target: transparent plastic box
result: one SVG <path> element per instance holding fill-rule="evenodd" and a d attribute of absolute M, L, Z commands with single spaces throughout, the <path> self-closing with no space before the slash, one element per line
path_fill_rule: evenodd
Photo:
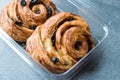
<path fill-rule="evenodd" d="M 61 74 L 55 74 L 50 72 L 45 68 L 43 67 L 45 66 L 40 65 L 30 57 L 25 50 L 10 37 L 0 28 L 0 39 L 4 40 L 4 42 L 8 44 L 8 46 L 16 52 L 16 55 L 20 56 L 32 69 L 35 69 L 33 70 L 39 74 L 39 75 L 44 74 L 44 75 L 46 78 L 46 80 L 66 80 L 70 79 L 74 76 L 89 62 L 90 62 L 93 57 L 102 50 L 105 49 L 106 44 L 107 45 L 106 41 L 107 43 L 108 36 L 110 36 L 111 29 L 110 31 L 109 27 L 109 23 L 108 25 L 107 22 L 103 20 L 96 14 L 98 12 L 92 12 L 97 10 L 91 9 L 87 6 L 93 6 L 86 3 L 85 4 L 85 0 L 81 1 L 82 0 L 52 0 L 56 6 L 59 11 L 61 12 L 65 11 L 66 12 L 71 12 L 78 15 L 82 16 L 88 24 L 92 33 L 92 35 L 94 39 L 95 43 L 95 47 L 74 65 L 67 71 Z M 104 14 L 103 12 L 100 14 Z M 99 13 L 99 10 L 98 11 Z"/>

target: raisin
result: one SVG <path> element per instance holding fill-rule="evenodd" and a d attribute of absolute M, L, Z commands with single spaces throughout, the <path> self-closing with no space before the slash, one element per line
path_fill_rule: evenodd
<path fill-rule="evenodd" d="M 52 62 L 55 63 L 59 62 L 59 59 L 54 57 L 53 59 L 52 57 Z"/>
<path fill-rule="evenodd" d="M 40 14 L 40 11 L 39 10 L 34 13 L 39 14 Z"/>
<path fill-rule="evenodd" d="M 35 4 L 35 2 L 36 4 L 38 0 L 31 0 L 31 3 Z"/>
<path fill-rule="evenodd" d="M 22 22 L 15 22 L 16 25 L 21 26 L 22 26 Z"/>
<path fill-rule="evenodd" d="M 22 6 L 26 6 L 26 1 L 25 0 L 21 0 L 21 4 Z"/>
<path fill-rule="evenodd" d="M 52 9 L 49 7 L 47 7 L 47 13 L 48 17 L 52 16 Z"/>
<path fill-rule="evenodd" d="M 54 47 L 55 45 L 55 38 L 56 38 L 54 34 L 51 39 L 52 39 L 53 45 Z"/>
<path fill-rule="evenodd" d="M 37 26 L 35 25 L 32 26 L 31 25 L 29 29 L 35 30 Z"/>
<path fill-rule="evenodd" d="M 75 18 L 71 17 L 67 20 L 70 21 L 75 20 L 73 19 Z"/>

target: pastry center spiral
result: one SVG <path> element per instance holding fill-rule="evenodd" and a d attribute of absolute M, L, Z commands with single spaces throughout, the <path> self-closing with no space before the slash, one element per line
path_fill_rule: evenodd
<path fill-rule="evenodd" d="M 71 13 L 66 12 L 62 12 L 50 18 L 42 25 L 38 26 L 38 27 L 29 39 L 28 38 L 27 45 L 27 50 L 32 56 L 34 58 L 40 62 L 42 64 L 49 70 L 52 72 L 56 73 L 60 73 L 64 72 L 70 68 L 72 66 L 79 60 L 87 54 L 89 50 L 91 50 L 94 46 L 93 40 L 88 26 L 84 20 L 81 17 Z M 35 43 L 35 45 L 32 45 L 32 43 Z"/>
<path fill-rule="evenodd" d="M 77 41 L 74 46 L 75 49 L 78 50 L 79 50 L 81 45 L 82 45 L 81 41 Z"/>
<path fill-rule="evenodd" d="M 46 5 L 42 2 L 35 1 L 37 2 L 32 3 L 34 2 L 31 2 L 29 8 L 30 6 L 30 8 L 34 13 L 39 14 L 41 13 L 42 15 L 42 12 L 45 12 L 43 11 L 47 12 L 47 16 L 50 17 L 52 14 L 52 9 L 48 6 Z"/>

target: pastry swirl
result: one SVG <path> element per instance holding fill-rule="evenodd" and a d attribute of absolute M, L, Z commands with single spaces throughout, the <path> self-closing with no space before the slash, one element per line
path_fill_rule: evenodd
<path fill-rule="evenodd" d="M 94 44 L 93 39 L 91 35 L 90 30 L 87 24 L 82 17 L 79 16 L 68 12 L 62 12 L 53 16 L 47 20 L 44 24 L 39 26 L 28 39 L 26 49 L 27 51 L 31 56 L 34 59 L 44 66 L 50 71 L 54 73 L 62 73 L 66 71 L 71 67 L 80 59 L 88 53 L 94 46 Z"/>
<path fill-rule="evenodd" d="M 57 12 L 55 5 L 49 0 L 12 0 L 11 3 L 4 8 L 1 14 L 0 23 L 1 28 L 3 28 L 15 41 L 22 42 L 26 42 L 27 38 L 31 35 L 36 28 L 37 26 L 42 24 L 50 17 L 56 14 Z"/>

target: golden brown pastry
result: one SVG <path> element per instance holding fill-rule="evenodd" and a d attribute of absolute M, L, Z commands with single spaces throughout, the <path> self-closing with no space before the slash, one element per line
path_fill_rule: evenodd
<path fill-rule="evenodd" d="M 49 0 L 12 0 L 11 3 L 4 8 L 1 14 L 0 21 L 0 26 L 15 40 L 19 42 L 25 42 L 28 37 L 30 36 L 37 26 L 44 23 L 47 19 L 53 15 L 55 15 L 57 12 L 55 5 Z"/>
<path fill-rule="evenodd" d="M 37 61 L 45 67 L 50 71 L 54 73 L 62 73 L 69 69 L 72 66 L 80 59 L 90 51 L 94 46 L 94 44 L 93 39 L 91 35 L 90 30 L 86 22 L 79 16 L 71 13 L 65 12 L 61 12 L 54 16 L 53 16 L 47 20 L 44 24 L 39 26 L 28 39 L 26 48 L 27 52 L 31 55 L 31 57 Z"/>

